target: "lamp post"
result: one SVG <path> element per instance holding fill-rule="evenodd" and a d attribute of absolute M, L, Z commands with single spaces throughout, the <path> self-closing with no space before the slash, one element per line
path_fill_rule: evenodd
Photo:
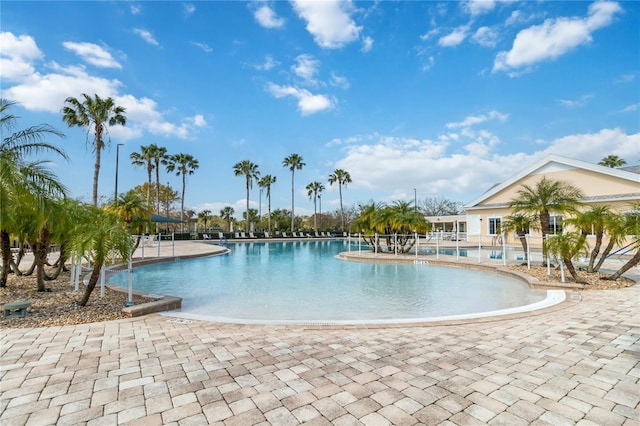
<path fill-rule="evenodd" d="M 414 210 L 417 214 L 417 192 L 416 188 L 413 188 L 414 192 Z"/>
<path fill-rule="evenodd" d="M 116 145 L 116 156 L 115 177 L 115 187 L 114 200 L 114 204 L 117 204 L 118 186 L 118 173 L 119 153 L 119 147 L 125 145 L 120 143 Z"/>
<path fill-rule="evenodd" d="M 320 223 L 320 229 L 322 229 L 322 209 L 321 196 L 322 195 L 318 194 L 319 204 Z"/>
<path fill-rule="evenodd" d="M 262 229 L 261 224 L 261 203 L 263 188 L 260 188 L 259 193 L 259 206 L 258 231 L 259 231 Z"/>

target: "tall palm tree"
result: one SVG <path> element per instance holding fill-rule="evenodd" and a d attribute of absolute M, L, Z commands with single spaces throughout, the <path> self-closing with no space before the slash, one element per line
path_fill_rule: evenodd
<path fill-rule="evenodd" d="M 153 160 L 153 147 L 156 145 L 152 145 L 148 146 L 140 146 L 140 152 L 133 152 L 129 155 L 133 165 L 139 167 L 146 167 L 148 178 L 147 194 L 146 197 L 147 208 L 150 209 L 151 188 L 152 178 L 152 173 L 155 166 Z"/>
<path fill-rule="evenodd" d="M 347 184 L 352 182 L 350 174 L 346 171 L 342 169 L 335 169 L 333 173 L 329 177 L 329 184 L 332 185 L 337 182 L 339 186 L 340 207 L 341 213 L 341 227 L 344 232 L 344 214 L 342 192 L 342 186 L 346 186 Z"/>
<path fill-rule="evenodd" d="M 92 143 L 92 147 L 95 152 L 95 160 L 93 184 L 93 205 L 97 207 L 98 193 L 98 184 L 101 156 L 101 152 L 105 146 L 104 136 L 108 134 L 108 127 L 118 125 L 126 125 L 125 107 L 115 105 L 114 100 L 110 97 L 103 99 L 96 94 L 92 97 L 86 94 L 82 94 L 83 100 L 81 101 L 73 97 L 68 97 L 65 101 L 65 105 L 62 109 L 63 117 L 63 121 L 67 123 L 69 127 L 86 127 L 88 132 L 92 130 L 94 133 L 94 139 Z"/>
<path fill-rule="evenodd" d="M 249 160 L 243 160 L 237 163 L 233 167 L 235 176 L 244 176 L 246 183 L 246 214 L 245 229 L 248 234 L 249 231 L 249 212 L 250 190 L 252 188 L 253 180 L 259 178 L 260 173 L 258 169 L 258 165 L 254 163 Z"/>
<path fill-rule="evenodd" d="M 168 157 L 167 162 L 167 171 L 172 174 L 175 170 L 177 176 L 182 176 L 182 188 L 181 203 L 180 218 L 182 222 L 184 219 L 184 204 L 186 185 L 186 175 L 192 175 L 199 166 L 199 161 L 189 154 L 180 153 Z M 183 225 L 181 223 L 181 230 Z"/>
<path fill-rule="evenodd" d="M 614 168 L 615 168 L 623 166 L 626 162 L 624 159 L 620 158 L 616 155 L 609 155 L 605 157 L 597 164 L 607 167 Z"/>
<path fill-rule="evenodd" d="M 286 157 L 283 161 L 283 167 L 288 167 L 292 174 L 292 198 L 291 221 L 291 232 L 295 231 L 294 230 L 294 178 L 295 170 L 301 170 L 305 164 L 302 157 L 298 154 L 294 153 Z"/>
<path fill-rule="evenodd" d="M 227 222 L 228 226 L 227 231 L 230 232 L 231 230 L 231 223 L 233 219 L 233 215 L 235 212 L 232 206 L 227 206 L 220 210 L 220 217 Z"/>
<path fill-rule="evenodd" d="M 258 186 L 262 188 L 266 188 L 266 195 L 268 202 L 268 232 L 271 233 L 271 186 L 276 182 L 277 178 L 274 176 L 268 174 L 259 179 Z"/>
<path fill-rule="evenodd" d="M 317 202 L 319 194 L 325 189 L 324 185 L 322 183 L 315 181 L 306 186 L 308 197 L 313 200 L 314 206 L 314 230 L 317 231 Z"/>
<path fill-rule="evenodd" d="M 524 184 L 517 192 L 517 197 L 511 200 L 510 205 L 513 210 L 514 214 L 521 213 L 527 214 L 535 221 L 539 222 L 543 240 L 545 241 L 550 229 L 550 221 L 551 213 L 562 213 L 573 212 L 579 204 L 581 198 L 583 198 L 583 192 L 578 188 L 566 182 L 551 180 L 544 177 L 533 186 Z M 546 265 L 547 261 L 547 253 L 545 244 L 543 244 L 543 264 Z"/>
<path fill-rule="evenodd" d="M 154 144 L 150 146 L 151 153 L 151 157 L 153 158 L 156 177 L 156 214 L 160 215 L 160 196 L 159 198 L 160 190 L 160 164 L 167 165 L 168 161 L 167 149 L 163 147 L 159 147 Z"/>
<path fill-rule="evenodd" d="M 11 262 L 10 234 L 24 219 L 21 214 L 23 207 L 34 203 L 34 197 L 38 200 L 43 198 L 65 196 L 66 189 L 52 172 L 44 166 L 48 163 L 44 160 L 30 161 L 25 160 L 24 156 L 42 153 L 52 153 L 66 159 L 68 158 L 64 151 L 44 140 L 49 136 L 64 137 L 64 135 L 49 125 L 43 124 L 14 132 L 18 118 L 9 111 L 17 103 L 0 98 L 0 130 L 3 138 L 0 144 L 0 250 L 2 254 L 2 270 L 0 274 L 0 287 L 5 287 Z"/>

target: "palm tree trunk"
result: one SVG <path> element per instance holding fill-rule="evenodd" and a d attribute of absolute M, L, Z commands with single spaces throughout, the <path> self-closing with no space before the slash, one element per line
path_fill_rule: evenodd
<path fill-rule="evenodd" d="M 247 179 L 246 186 L 246 196 L 247 194 L 246 203 L 246 217 L 245 230 L 248 235 L 249 231 L 249 199 L 250 195 L 249 182 L 250 184 L 249 179 Z"/>
<path fill-rule="evenodd" d="M 524 258 L 525 262 L 528 261 L 528 246 L 525 233 L 519 233 L 517 234 L 523 248 L 524 254 Z"/>
<path fill-rule="evenodd" d="M 294 230 L 294 169 L 292 167 L 292 201 L 291 220 L 291 232 L 295 231 Z"/>
<path fill-rule="evenodd" d="M 56 267 L 51 276 L 50 276 L 45 273 L 45 281 L 48 281 L 57 279 L 59 275 L 65 268 L 65 263 L 67 259 L 66 250 L 66 244 L 61 244 L 60 248 L 60 252 Z"/>
<path fill-rule="evenodd" d="M 606 259 L 606 258 L 613 249 L 614 247 L 614 241 L 610 240 L 601 255 L 600 258 L 596 264 L 593 269 L 593 272 L 598 272 L 602 265 Z"/>
<path fill-rule="evenodd" d="M 317 193 L 314 193 L 314 231 L 318 232 L 317 231 Z"/>
<path fill-rule="evenodd" d="M 10 236 L 7 230 L 0 230 L 0 249 L 2 252 L 2 269 L 0 277 L 0 287 L 6 287 L 7 285 L 8 275 L 10 270 L 11 258 L 12 258 L 11 249 Z"/>
<path fill-rule="evenodd" d="M 596 239 L 593 250 L 592 251 L 590 255 L 587 271 L 591 273 L 594 272 L 594 264 L 601 247 L 602 243 L 603 235 L 603 231 L 598 231 L 596 235 Z"/>
<path fill-rule="evenodd" d="M 605 279 L 614 281 L 620 278 L 626 271 L 640 263 L 640 250 L 638 250 L 632 258 L 620 268 L 620 269 L 610 276 Z"/>
<path fill-rule="evenodd" d="M 268 228 L 270 234 L 271 232 L 271 201 L 270 190 L 268 194 L 268 210 L 269 214 L 268 219 Z"/>
<path fill-rule="evenodd" d="M 342 197 L 341 184 L 339 181 L 339 194 L 340 200 L 341 218 L 341 229 L 343 233 L 344 231 L 344 214 Z"/>
<path fill-rule="evenodd" d="M 92 271 L 89 282 L 86 288 L 82 298 L 78 303 L 81 306 L 86 306 L 88 302 L 92 292 L 94 289 L 98 281 L 103 262 L 96 259 Z"/>
<path fill-rule="evenodd" d="M 182 173 L 182 186 L 181 207 L 181 213 L 180 217 L 182 222 L 184 220 L 184 200 L 185 196 L 186 180 L 186 174 Z M 183 228 L 184 224 L 182 223 L 181 224 L 181 233 L 185 231 L 184 230 Z"/>
<path fill-rule="evenodd" d="M 50 237 L 49 227 L 45 225 L 41 229 L 39 235 L 39 239 L 34 250 L 34 255 L 36 267 L 37 288 L 39 293 L 46 291 L 45 284 L 45 274 L 44 267 L 47 260 L 47 254 Z"/>
<path fill-rule="evenodd" d="M 94 168 L 93 187 L 93 205 L 97 207 L 98 197 L 98 183 L 100 166 L 101 156 L 101 149 L 102 142 L 98 139 L 100 134 L 96 133 L 96 144 L 95 148 L 96 152 L 96 159 Z"/>
<path fill-rule="evenodd" d="M 548 258 L 548 254 L 546 246 L 546 236 L 548 235 L 550 226 L 550 216 L 548 211 L 544 211 L 540 213 L 540 219 L 542 238 L 543 266 L 546 266 L 549 260 Z"/>
<path fill-rule="evenodd" d="M 581 280 L 577 274 L 577 272 L 572 262 L 571 258 L 563 258 L 563 262 L 569 272 L 576 283 L 580 283 L 585 284 L 585 281 Z"/>

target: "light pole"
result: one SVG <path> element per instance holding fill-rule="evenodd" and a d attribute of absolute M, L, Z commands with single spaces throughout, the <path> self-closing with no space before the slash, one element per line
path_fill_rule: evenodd
<path fill-rule="evenodd" d="M 322 211 L 321 196 L 322 195 L 318 194 L 319 204 L 320 223 L 320 229 L 322 229 Z"/>
<path fill-rule="evenodd" d="M 115 187 L 114 200 L 114 204 L 117 204 L 118 186 L 118 172 L 119 154 L 119 150 L 120 146 L 122 146 L 125 144 L 118 143 L 116 149 L 116 156 L 115 177 Z"/>
<path fill-rule="evenodd" d="M 414 210 L 417 214 L 417 192 L 416 188 L 413 188 L 414 192 Z"/>
<path fill-rule="evenodd" d="M 262 196 L 263 188 L 260 188 L 259 193 L 259 210 L 258 231 L 260 231 L 262 229 L 261 224 L 261 200 Z"/>

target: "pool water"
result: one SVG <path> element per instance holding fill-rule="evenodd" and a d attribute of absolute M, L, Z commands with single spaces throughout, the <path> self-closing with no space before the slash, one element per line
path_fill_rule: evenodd
<path fill-rule="evenodd" d="M 294 322 L 298 321 L 327 322 L 387 322 L 416 320 L 507 309 L 537 303 L 546 298 L 548 292 L 531 289 L 521 281 L 483 271 L 425 265 L 349 262 L 335 257 L 339 252 L 348 250 L 347 243 L 342 241 L 298 241 L 292 242 L 244 243 L 230 244 L 231 253 L 227 255 L 155 264 L 136 268 L 133 274 L 133 290 L 183 297 L 181 313 L 223 321 L 242 322 Z M 111 277 L 110 282 L 127 287 L 127 272 Z"/>

